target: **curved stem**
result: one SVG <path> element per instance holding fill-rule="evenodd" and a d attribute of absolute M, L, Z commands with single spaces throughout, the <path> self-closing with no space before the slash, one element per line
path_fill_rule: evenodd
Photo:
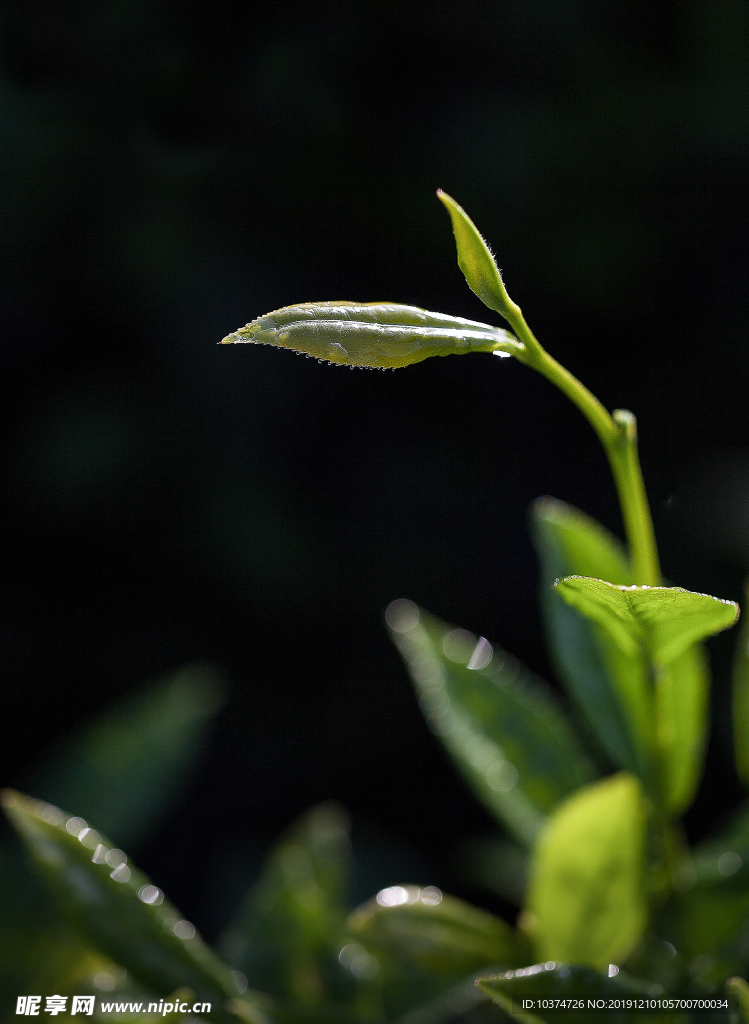
<path fill-rule="evenodd" d="M 542 374 L 562 391 L 578 408 L 590 423 L 602 444 L 610 466 L 616 487 L 632 564 L 634 582 L 638 585 L 658 586 L 661 582 L 661 573 L 651 514 L 638 457 L 636 420 L 633 414 L 625 410 L 617 410 L 611 415 L 594 395 L 565 368 L 549 355 L 537 340 L 526 323 L 519 308 L 515 307 L 508 319 L 524 347 L 522 353 L 514 353 L 518 359 Z"/>

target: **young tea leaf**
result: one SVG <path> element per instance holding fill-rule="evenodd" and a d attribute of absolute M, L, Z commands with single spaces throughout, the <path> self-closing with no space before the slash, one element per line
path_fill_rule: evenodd
<path fill-rule="evenodd" d="M 253 886 L 237 919 L 228 927 L 219 941 L 219 948 L 230 963 L 246 975 L 251 985 L 307 1006 L 319 1005 L 329 998 L 352 995 L 354 977 L 341 970 L 338 955 L 343 943 L 344 923 L 348 913 L 347 898 L 350 880 L 349 818 L 339 805 L 325 803 L 309 811 L 287 831 L 271 854 L 257 883 Z"/>
<path fill-rule="evenodd" d="M 647 917 L 644 880 L 645 815 L 639 782 L 632 775 L 620 773 L 580 790 L 561 805 L 548 821 L 534 852 L 528 894 L 528 928 L 534 940 L 539 959 L 565 961 L 596 968 L 620 962 L 630 953 L 643 932 Z"/>
<path fill-rule="evenodd" d="M 565 600 L 603 628 L 616 646 L 629 658 L 644 652 L 654 664 L 667 665 L 676 659 L 694 643 L 732 626 L 738 618 L 739 610 L 736 603 L 674 587 L 620 586 L 598 579 L 573 576 L 558 581 L 557 588 Z"/>
<path fill-rule="evenodd" d="M 342 301 L 299 304 L 268 313 L 224 338 L 221 344 L 240 343 L 269 344 L 335 364 L 381 369 L 404 367 L 431 357 L 480 352 L 511 354 L 522 350 L 522 344 L 506 331 L 485 324 L 395 303 L 360 303 Z"/>
<path fill-rule="evenodd" d="M 522 843 L 531 846 L 546 816 L 563 797 L 595 777 L 595 770 L 582 751 L 564 715 L 544 684 L 510 655 L 465 631 L 448 626 L 405 599 L 390 604 L 385 615 L 392 637 L 406 663 L 431 726 L 479 798 Z"/>
<path fill-rule="evenodd" d="M 520 311 L 507 294 L 499 270 L 486 243 L 471 220 L 461 206 L 446 193 L 440 189 L 436 193 L 450 215 L 457 248 L 459 266 L 464 275 L 469 286 L 485 305 L 509 318 Z"/>
<path fill-rule="evenodd" d="M 661 790 L 666 810 L 673 815 L 679 815 L 690 806 L 699 784 L 707 738 L 710 677 L 706 654 L 701 644 L 694 644 L 667 665 L 659 667 L 655 681 L 655 708 L 657 727 L 657 738 L 662 773 Z"/>
<path fill-rule="evenodd" d="M 598 523 L 575 508 L 553 498 L 541 498 L 531 508 L 532 535 L 540 562 L 541 604 L 552 657 L 565 687 L 614 766 L 644 775 L 643 743 L 638 739 L 632 718 L 641 716 L 638 708 L 634 712 L 628 708 L 624 694 L 633 688 L 616 678 L 611 656 L 611 645 L 603 631 L 564 600 L 552 584 L 561 577 L 577 575 L 606 579 L 619 584 L 631 584 L 630 565 L 622 544 Z"/>
<path fill-rule="evenodd" d="M 164 893 L 128 862 L 126 855 L 79 817 L 72 817 L 53 806 L 6 789 L 2 795 L 3 808 L 31 854 L 32 862 L 68 920 L 100 950 L 129 971 L 144 984 L 165 995 L 183 985 L 193 990 L 198 1000 L 212 1003 L 210 1018 L 225 1024 L 232 1019 L 223 1008 L 223 1000 L 239 994 L 240 986 L 234 974 L 203 941 L 192 925 L 164 898 Z"/>
<path fill-rule="evenodd" d="M 541 599 L 552 652 L 561 677 L 614 765 L 637 773 L 650 792 L 672 813 L 680 813 L 690 804 L 700 778 L 706 736 L 709 674 L 704 651 L 695 644 L 659 672 L 654 695 L 648 666 L 644 652 L 639 656 L 623 656 L 604 629 L 566 602 L 553 584 L 556 578 L 574 576 L 592 577 L 627 587 L 632 581 L 629 563 L 622 545 L 597 522 L 563 502 L 544 497 L 535 503 L 531 511 L 532 531 L 541 562 L 542 587 Z M 656 763 L 660 764 L 661 779 L 656 781 Z"/>

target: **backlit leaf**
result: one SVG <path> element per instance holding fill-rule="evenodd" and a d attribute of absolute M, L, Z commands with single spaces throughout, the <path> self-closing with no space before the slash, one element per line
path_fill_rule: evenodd
<path fill-rule="evenodd" d="M 485 305 L 505 316 L 519 311 L 507 294 L 498 269 L 488 246 L 467 214 L 451 197 L 439 189 L 437 195 L 450 215 L 457 248 L 459 266 L 463 273 L 469 286 Z"/>
<path fill-rule="evenodd" d="M 1 796 L 4 810 L 28 848 L 32 862 L 64 914 L 98 949 L 132 973 L 136 978 L 163 996 L 182 986 L 195 990 L 197 999 L 212 1003 L 211 1018 L 219 1022 L 232 1019 L 223 1009 L 223 1001 L 239 993 L 238 983 L 232 972 L 204 942 L 194 929 L 137 868 L 128 864 L 126 856 L 80 818 L 72 817 L 49 804 L 6 789 Z"/>
<path fill-rule="evenodd" d="M 601 625 L 615 645 L 627 656 L 635 656 L 643 651 L 656 664 L 666 665 L 676 659 L 694 643 L 729 627 L 737 621 L 739 610 L 736 603 L 674 587 L 619 586 L 600 579 L 572 576 L 558 581 L 557 589 L 568 602 L 592 620 Z"/>
<path fill-rule="evenodd" d="M 542 604 L 552 651 L 560 676 L 614 765 L 636 772 L 652 795 L 672 813 L 680 813 L 690 804 L 699 781 L 706 737 L 709 676 L 705 655 L 699 645 L 693 645 L 659 671 L 654 693 L 647 653 L 625 654 L 612 642 L 607 631 L 566 602 L 552 584 L 556 578 L 574 576 L 593 577 L 623 586 L 632 584 L 629 564 L 623 546 L 594 520 L 562 502 L 545 497 L 534 504 L 531 516 L 534 538 L 542 564 Z"/>
<path fill-rule="evenodd" d="M 527 919 L 539 959 L 571 962 L 591 967 L 602 967 L 610 963 L 620 963 L 631 951 L 643 932 L 647 916 L 643 884 L 644 861 L 645 815 L 639 782 L 632 776 L 620 773 L 580 790 L 561 805 L 549 820 L 540 837 L 533 855 L 527 901 Z"/>
<path fill-rule="evenodd" d="M 522 344 L 506 331 L 489 325 L 396 303 L 362 303 L 339 301 L 300 304 L 283 308 L 262 316 L 224 338 L 221 344 L 242 343 L 269 344 L 335 364 L 382 369 L 403 367 L 433 356 L 443 356 L 476 352 L 495 352 L 508 354 L 522 350 Z"/>
<path fill-rule="evenodd" d="M 638 739 L 632 718 L 639 715 L 627 706 L 625 693 L 632 688 L 616 678 L 615 671 L 618 666 L 612 663 L 610 643 L 602 630 L 565 601 L 553 585 L 557 578 L 574 575 L 597 577 L 623 584 L 631 584 L 631 570 L 624 548 L 618 540 L 593 519 L 566 503 L 548 497 L 537 500 L 531 508 L 532 535 L 540 561 L 541 604 L 552 657 L 563 684 L 613 764 L 642 775 L 645 771 L 643 744 Z"/>
<path fill-rule="evenodd" d="M 581 749 L 566 718 L 546 686 L 511 656 L 486 640 L 450 626 L 403 599 L 392 603 L 385 614 L 392 636 L 407 665 L 431 726 L 479 798 L 521 842 L 531 846 L 546 816 L 563 797 L 595 777 L 595 770 Z"/>

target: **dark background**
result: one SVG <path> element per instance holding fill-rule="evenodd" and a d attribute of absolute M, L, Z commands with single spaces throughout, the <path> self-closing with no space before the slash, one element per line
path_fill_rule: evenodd
<path fill-rule="evenodd" d="M 334 796 L 352 809 L 363 855 L 358 891 L 404 880 L 432 881 L 490 904 L 461 881 L 454 858 L 462 842 L 493 827 L 429 734 L 381 620 L 387 601 L 402 595 L 510 649 L 536 671 L 549 675 L 537 610 L 536 564 L 525 526 L 528 502 L 545 492 L 578 505 L 621 532 L 613 485 L 590 428 L 550 385 L 510 359 L 438 359 L 395 373 L 347 372 L 266 348 L 215 346 L 230 331 L 276 306 L 319 299 L 394 299 L 494 323 L 458 272 L 448 217 L 433 196 L 440 185 L 464 205 L 495 248 L 509 290 L 542 341 L 608 405 L 638 413 L 643 463 L 667 575 L 679 585 L 738 600 L 749 557 L 749 466 L 746 181 L 749 159 L 749 8 L 743 0 L 557 0 L 297 2 L 281 5 L 155 4 L 140 0 L 3 0 L 0 64 L 1 475 L 0 645 L 3 667 L 2 782 L 19 787 L 43 752 L 74 726 L 145 680 L 194 659 L 210 659 L 224 668 L 232 693 L 197 777 L 138 861 L 210 937 L 269 843 L 294 816 L 318 800 Z M 727 707 L 730 636 L 713 644 L 716 710 L 710 770 L 687 825 L 696 838 L 741 794 L 732 771 Z"/>

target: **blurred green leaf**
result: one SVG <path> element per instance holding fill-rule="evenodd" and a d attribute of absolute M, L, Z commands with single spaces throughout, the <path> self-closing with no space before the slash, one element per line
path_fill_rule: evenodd
<path fill-rule="evenodd" d="M 96 822 L 103 831 L 115 837 L 117 843 L 130 847 L 143 839 L 184 783 L 204 741 L 208 725 L 224 705 L 224 686 L 218 671 L 209 664 L 190 665 L 119 701 L 62 745 L 31 777 L 28 788 L 55 805 L 76 807 L 81 816 Z"/>
<path fill-rule="evenodd" d="M 430 724 L 479 798 L 522 843 L 531 846 L 547 814 L 566 795 L 595 777 L 596 773 L 548 688 L 510 655 L 462 629 L 455 629 L 424 611 L 408 600 L 393 601 L 385 613 L 391 635 L 407 666 Z"/>
<path fill-rule="evenodd" d="M 539 1019 L 539 1014 L 530 1014 L 522 1010 L 522 999 L 527 996 L 564 998 L 577 997 L 622 997 L 648 994 L 650 987 L 648 982 L 628 976 L 620 972 L 610 978 L 608 970 L 597 971 L 585 966 L 549 961 L 517 970 L 478 979 L 477 986 L 491 999 L 513 1018 L 521 1020 Z M 564 1011 L 564 1020 L 592 1020 L 590 1014 L 585 1012 Z M 544 1019 L 547 1013 L 540 1011 Z"/>
<path fill-rule="evenodd" d="M 676 891 L 672 912 L 677 922 L 676 944 L 690 957 L 707 956 L 715 958 L 724 957 L 730 961 L 743 958 L 749 966 L 749 824 L 749 804 L 744 804 L 719 834 L 697 845 L 674 873 L 673 884 Z"/>
<path fill-rule="evenodd" d="M 230 1018 L 222 1006 L 224 999 L 238 994 L 240 983 L 232 972 L 206 945 L 194 929 L 136 867 L 128 866 L 126 855 L 79 817 L 72 817 L 48 804 L 6 789 L 1 797 L 4 810 L 26 844 L 34 864 L 65 916 L 103 953 L 127 969 L 144 984 L 165 995 L 183 985 L 195 990 L 198 998 L 212 1003 L 211 1019 L 222 1022 Z"/>
<path fill-rule="evenodd" d="M 630 953 L 643 932 L 647 918 L 644 877 L 645 815 L 639 782 L 631 775 L 620 773 L 589 786 L 575 794 L 562 804 L 549 820 L 534 851 L 528 894 L 526 920 L 540 959 L 565 961 L 593 967 L 620 962 Z"/>
<path fill-rule="evenodd" d="M 445 976 L 449 974 L 460 977 L 478 970 L 485 964 L 505 964 L 509 967 L 526 961 L 530 950 L 526 938 L 500 918 L 451 896 L 444 895 L 434 886 L 399 885 L 383 889 L 377 896 L 360 907 L 348 918 L 347 931 L 372 949 Z"/>
<path fill-rule="evenodd" d="M 732 626 L 738 618 L 739 610 L 735 603 L 675 587 L 630 587 L 612 584 L 604 580 L 573 576 L 558 580 L 557 589 L 566 601 L 604 629 L 609 637 L 626 657 L 636 657 L 643 651 L 656 665 L 667 665 L 675 660 L 696 642 Z"/>
<path fill-rule="evenodd" d="M 486 243 L 471 220 L 461 206 L 446 193 L 440 189 L 436 193 L 450 215 L 458 253 L 458 264 L 470 288 L 485 305 L 505 316 L 518 312 L 517 308 L 507 294 L 495 261 Z"/>
<path fill-rule="evenodd" d="M 738 775 L 745 787 L 749 788 L 749 616 L 745 616 L 735 646 L 733 669 L 733 705 L 732 709 L 735 762 Z M 749 579 L 745 584 L 745 596 L 749 606 Z"/>
<path fill-rule="evenodd" d="M 404 367 L 433 356 L 443 356 L 476 352 L 518 352 L 523 347 L 508 331 L 481 323 L 396 303 L 359 303 L 342 301 L 299 304 L 270 312 L 224 338 L 222 344 L 243 343 L 266 344 L 287 349 L 335 364 L 383 369 Z"/>
<path fill-rule="evenodd" d="M 642 757 L 636 748 L 622 686 L 618 685 L 611 659 L 611 645 L 601 630 L 565 601 L 553 586 L 556 579 L 572 575 L 591 576 L 622 584 L 631 584 L 631 572 L 626 553 L 620 542 L 594 520 L 561 501 L 547 497 L 538 500 L 531 507 L 532 535 L 540 561 L 541 602 L 551 655 L 562 682 L 615 767 L 643 773 Z"/>
<path fill-rule="evenodd" d="M 386 888 L 350 916 L 346 926 L 353 942 L 344 948 L 342 959 L 345 963 L 349 955 L 361 957 L 362 967 L 373 958 L 372 978 L 380 989 L 386 1015 L 410 1012 L 426 1000 L 437 1000 L 469 975 L 490 967 L 511 967 L 526 962 L 531 952 L 526 937 L 495 916 L 452 897 L 444 895 L 435 886 L 400 885 Z"/>
<path fill-rule="evenodd" d="M 334 803 L 325 803 L 309 811 L 286 832 L 271 854 L 258 881 L 252 888 L 236 921 L 229 925 L 219 941 L 219 948 L 229 961 L 246 975 L 250 984 L 304 1005 L 315 1006 L 333 998 L 350 996 L 355 988 L 353 975 L 341 968 L 337 955 L 344 944 L 344 925 L 348 912 L 347 899 L 350 881 L 349 819 L 344 810 Z"/>
<path fill-rule="evenodd" d="M 729 995 L 734 997 L 738 1005 L 740 1015 L 742 1024 L 749 1024 L 749 985 L 745 979 L 740 977 L 732 977 L 727 980 L 725 985 L 726 991 Z"/>

